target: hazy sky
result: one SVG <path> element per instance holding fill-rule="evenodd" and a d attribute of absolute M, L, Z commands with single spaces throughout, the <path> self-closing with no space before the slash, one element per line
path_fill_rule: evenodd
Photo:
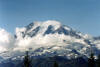
<path fill-rule="evenodd" d="M 13 35 L 14 33 L 14 31 L 16 27 L 22 27 L 27 25 L 33 21 L 41 21 L 52 20 L 56 20 L 62 22 L 62 24 L 63 24 L 67 25 L 84 33 L 86 33 L 96 36 L 100 36 L 100 0 L 0 0 L 0 27 L 6 29 L 9 33 L 10 31 Z"/>

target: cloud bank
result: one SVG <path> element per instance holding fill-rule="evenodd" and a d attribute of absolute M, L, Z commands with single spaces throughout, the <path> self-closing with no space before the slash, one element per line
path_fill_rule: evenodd
<path fill-rule="evenodd" d="M 9 49 L 12 49 L 14 46 L 14 42 L 15 40 L 13 36 L 4 29 L 0 28 L 0 52 L 5 51 Z"/>

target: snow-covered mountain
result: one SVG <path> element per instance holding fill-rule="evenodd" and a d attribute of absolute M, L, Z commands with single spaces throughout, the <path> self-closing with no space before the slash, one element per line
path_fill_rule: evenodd
<path fill-rule="evenodd" d="M 2 59 L 7 60 L 8 58 L 17 59 L 15 58 L 19 59 L 17 58 L 23 58 L 24 53 L 26 50 L 30 50 L 31 57 L 32 56 L 43 57 L 48 56 L 48 57 L 57 55 L 59 56 L 63 56 L 69 59 L 73 58 L 77 58 L 78 57 L 83 56 L 84 58 L 89 57 L 89 56 L 92 50 L 95 54 L 96 55 L 98 55 L 100 51 L 99 52 L 100 48 L 100 39 L 95 37 L 93 37 L 87 34 L 84 34 L 69 27 L 70 26 L 62 25 L 60 22 L 56 21 L 46 21 L 44 22 L 35 22 L 31 23 L 28 25 L 24 27 L 20 28 L 16 28 L 16 32 L 15 37 L 14 45 L 12 49 L 9 49 L 4 52 L 1 52 L 0 55 L 0 61 L 4 60 Z"/>

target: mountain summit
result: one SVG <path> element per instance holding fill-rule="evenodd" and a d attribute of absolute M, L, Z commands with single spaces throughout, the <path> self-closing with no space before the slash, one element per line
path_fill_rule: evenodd
<path fill-rule="evenodd" d="M 80 35 L 81 33 L 80 33 L 67 26 L 63 25 L 59 22 L 58 21 L 47 21 L 42 23 L 41 22 L 35 22 L 35 23 L 34 22 L 29 24 L 28 26 L 25 26 L 25 28 L 22 28 L 22 30 L 20 32 L 22 35 L 23 39 L 25 36 L 30 36 L 30 37 L 33 37 L 39 35 L 45 36 L 50 34 L 59 34 L 60 35 L 64 34 L 65 35 L 73 36 L 73 37 L 81 38 L 81 35 Z M 24 30 L 23 29 L 24 29 Z"/>

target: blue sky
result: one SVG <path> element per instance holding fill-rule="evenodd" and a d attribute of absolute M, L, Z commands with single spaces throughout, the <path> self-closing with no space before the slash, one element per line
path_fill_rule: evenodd
<path fill-rule="evenodd" d="M 6 29 L 9 33 L 10 31 L 13 35 L 14 33 L 14 31 L 16 27 L 22 27 L 27 25 L 33 21 L 41 21 L 52 20 L 56 20 L 62 22 L 62 24 L 63 24 L 67 25 L 84 33 L 86 33 L 90 34 L 94 36 L 100 36 L 100 29 L 99 31 L 100 27 L 100 0 L 0 0 L 0 27 Z"/>

